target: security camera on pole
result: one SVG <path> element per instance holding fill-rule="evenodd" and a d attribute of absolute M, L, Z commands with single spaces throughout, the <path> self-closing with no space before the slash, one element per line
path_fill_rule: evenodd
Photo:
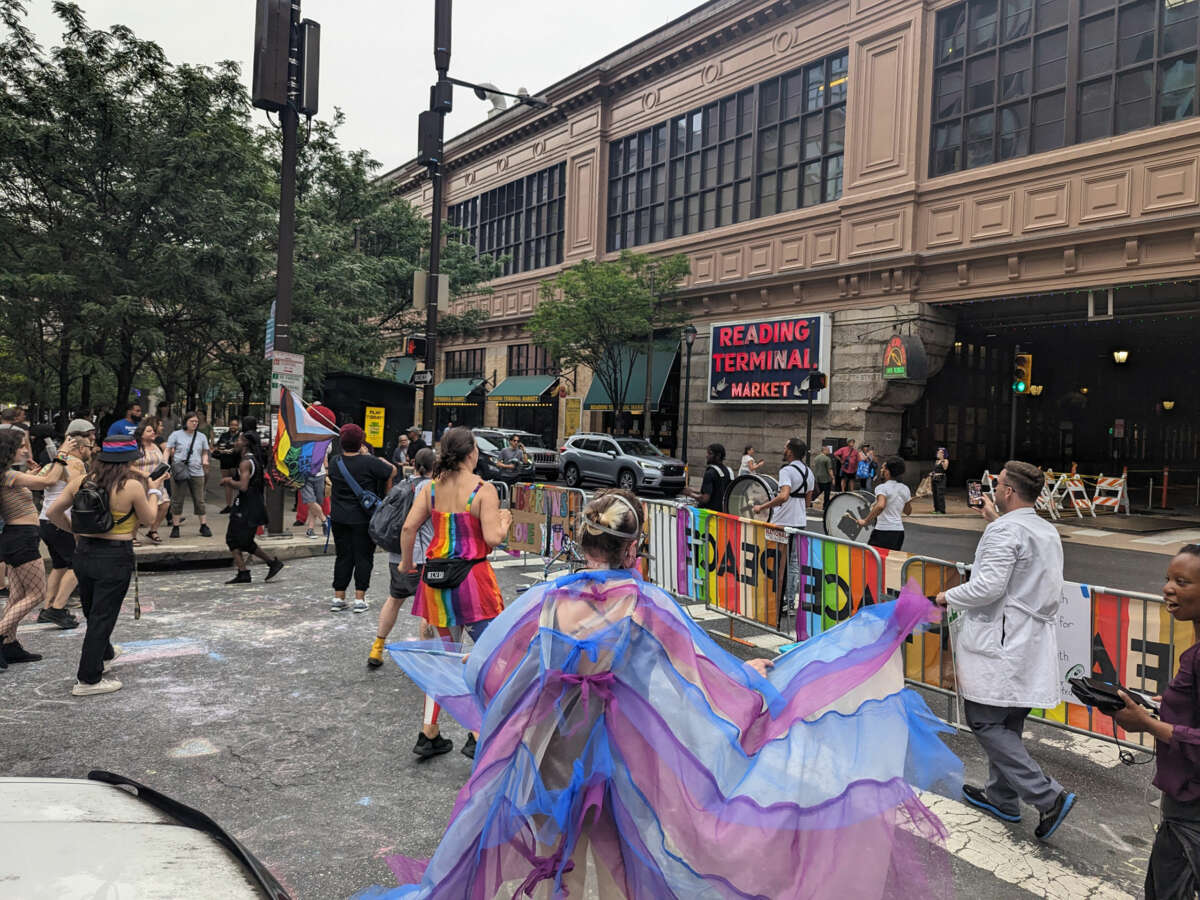
<path fill-rule="evenodd" d="M 273 364 L 273 380 L 269 399 L 271 428 L 275 428 L 279 399 L 275 384 L 284 382 L 284 376 L 303 370 L 303 357 L 291 354 L 290 323 L 292 312 L 296 175 L 299 115 L 303 113 L 309 119 L 317 113 L 320 25 L 300 18 L 300 0 L 258 0 L 253 55 L 252 102 L 255 107 L 278 113 L 282 132 L 282 157 L 277 272 L 277 294 L 273 303 L 267 353 Z M 283 534 L 283 489 L 272 488 L 268 500 L 269 534 Z M 278 370 L 277 362 L 291 367 L 287 374 Z"/>
<path fill-rule="evenodd" d="M 430 88 L 430 109 L 420 114 L 418 124 L 418 163 L 428 168 L 432 186 L 430 252 L 429 270 L 425 294 L 426 316 L 426 339 L 425 368 L 430 374 L 435 370 L 437 357 L 437 323 L 440 297 L 448 297 L 448 289 L 441 284 L 446 277 L 440 274 L 443 202 L 443 160 L 445 117 L 453 109 L 453 85 L 469 88 L 481 99 L 491 99 L 494 104 L 499 96 L 516 99 L 516 106 L 525 105 L 538 109 L 548 108 L 550 104 L 541 98 L 501 91 L 489 84 L 480 85 L 452 78 L 448 75 L 451 53 L 452 0 L 435 0 L 434 52 L 438 81 Z M 432 434 L 434 430 L 434 406 L 435 388 L 431 379 L 423 387 L 422 426 Z"/>

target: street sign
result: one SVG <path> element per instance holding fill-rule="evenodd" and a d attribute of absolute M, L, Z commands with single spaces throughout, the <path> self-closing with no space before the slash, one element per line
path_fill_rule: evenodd
<path fill-rule="evenodd" d="M 375 449 L 381 449 L 384 441 L 385 408 L 381 407 L 367 406 L 365 410 L 364 423 L 364 432 L 366 441 Z"/>
<path fill-rule="evenodd" d="M 270 312 L 266 326 L 265 351 L 265 359 L 272 359 L 274 348 L 276 312 L 276 302 L 272 301 Z"/>
<path fill-rule="evenodd" d="M 414 385 L 425 386 L 432 384 L 434 380 L 434 373 L 430 370 L 418 370 L 413 373 L 411 381 Z"/>
<path fill-rule="evenodd" d="M 304 381 L 304 369 L 305 357 L 300 354 L 287 353 L 280 351 L 275 351 L 272 356 L 271 391 L 271 402 L 273 406 L 278 404 L 279 389 L 286 387 L 299 396 L 303 397 Z"/>

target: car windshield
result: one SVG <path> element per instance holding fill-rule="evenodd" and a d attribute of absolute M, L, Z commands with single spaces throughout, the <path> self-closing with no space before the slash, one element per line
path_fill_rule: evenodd
<path fill-rule="evenodd" d="M 653 445 L 647 441 L 639 439 L 618 439 L 618 444 L 623 453 L 634 456 L 643 457 L 662 457 L 665 455 Z"/>
<path fill-rule="evenodd" d="M 486 438 L 479 435 L 475 435 L 475 440 L 477 448 L 482 452 L 498 453 L 499 449 L 496 445 Z"/>

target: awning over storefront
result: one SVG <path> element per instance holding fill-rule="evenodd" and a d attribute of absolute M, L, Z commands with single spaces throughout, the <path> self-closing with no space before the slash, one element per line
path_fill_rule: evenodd
<path fill-rule="evenodd" d="M 417 360 L 409 357 L 395 357 L 387 359 L 384 369 L 385 375 L 399 383 L 409 384 L 417 366 Z"/>
<path fill-rule="evenodd" d="M 486 388 L 483 379 L 473 378 L 461 378 L 459 379 L 446 379 L 436 385 L 434 404 L 438 406 L 475 406 L 486 397 Z"/>
<path fill-rule="evenodd" d="M 545 375 L 529 375 L 527 376 L 510 376 L 503 381 L 488 395 L 488 399 L 493 401 L 499 406 L 541 405 L 550 401 L 548 393 L 558 380 L 555 376 Z"/>
<path fill-rule="evenodd" d="M 653 351 L 651 374 L 651 391 L 652 411 L 657 410 L 668 377 L 674 364 L 677 349 Z M 631 413 L 640 414 L 645 400 L 645 380 L 646 358 L 645 353 L 638 353 L 633 358 L 628 388 L 626 392 L 625 407 Z M 594 377 L 584 403 L 584 409 L 599 411 L 612 411 L 613 404 L 605 387 L 599 379 Z"/>

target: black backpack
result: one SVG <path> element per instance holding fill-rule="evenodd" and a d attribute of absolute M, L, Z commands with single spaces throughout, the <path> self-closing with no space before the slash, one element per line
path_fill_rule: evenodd
<path fill-rule="evenodd" d="M 394 486 L 384 499 L 375 507 L 368 525 L 368 533 L 376 545 L 390 553 L 401 553 L 401 533 L 417 493 L 429 479 L 409 478 Z"/>
<path fill-rule="evenodd" d="M 77 489 L 71 508 L 72 533 L 85 535 L 104 534 L 112 530 L 115 525 L 125 522 L 135 513 L 133 509 L 114 522 L 110 505 L 109 493 L 90 480 L 86 480 Z"/>

